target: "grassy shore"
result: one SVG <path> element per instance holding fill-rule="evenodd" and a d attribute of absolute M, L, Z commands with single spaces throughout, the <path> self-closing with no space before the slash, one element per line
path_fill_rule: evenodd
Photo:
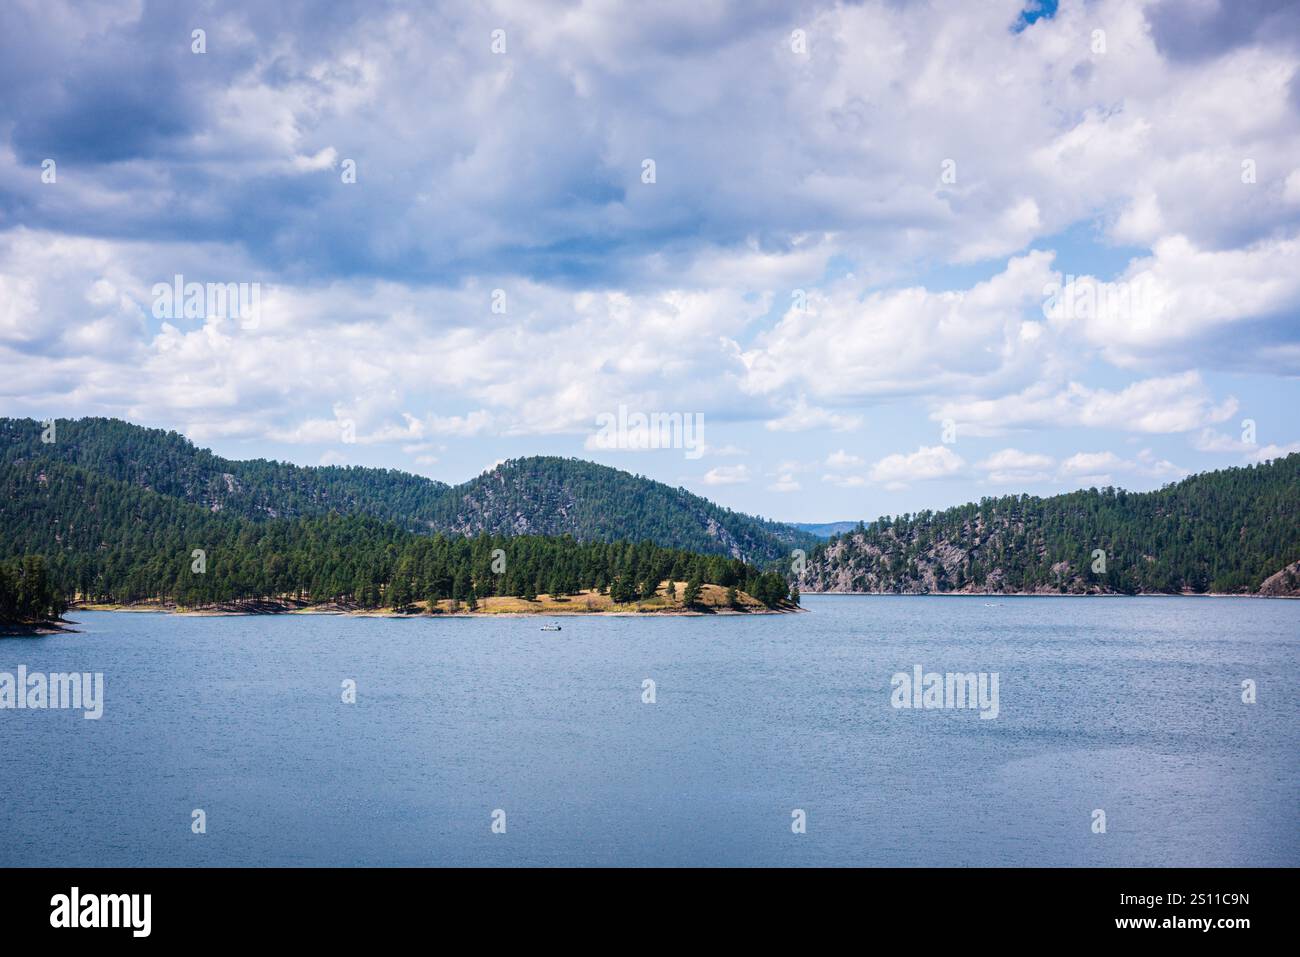
<path fill-rule="evenodd" d="M 670 598 L 669 582 L 664 581 L 654 596 L 635 602 L 615 604 L 608 595 L 589 590 L 566 596 L 539 595 L 532 601 L 510 596 L 495 596 L 479 599 L 475 610 L 471 612 L 466 602 L 441 600 L 433 608 L 428 601 L 418 602 L 401 612 L 391 608 L 362 609 L 344 603 L 311 601 L 294 597 L 232 601 L 191 608 L 160 600 L 149 600 L 128 604 L 75 603 L 74 609 L 103 611 L 156 612 L 213 616 L 260 614 L 347 614 L 365 617 L 411 617 L 434 615 L 526 615 L 558 616 L 600 614 L 611 615 L 644 615 L 768 614 L 801 611 L 795 605 L 771 609 L 739 589 L 734 605 L 727 602 L 727 588 L 710 584 L 702 585 L 697 603 L 687 608 L 682 599 L 687 583 L 674 581 Z"/>

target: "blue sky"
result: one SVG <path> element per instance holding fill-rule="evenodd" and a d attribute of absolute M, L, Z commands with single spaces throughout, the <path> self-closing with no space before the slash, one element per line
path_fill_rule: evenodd
<path fill-rule="evenodd" d="M 69 4 L 19 2 L 0 7 L 0 413 L 35 417 L 109 415 L 179 431 L 227 456 L 389 466 L 460 482 L 504 458 L 533 454 L 579 455 L 684 486 L 731 507 L 793 521 L 868 518 L 1020 490 L 1045 494 L 1096 483 L 1150 489 L 1195 471 L 1257 461 L 1299 449 L 1300 286 L 1300 14 L 1292 3 L 1197 0 L 947 3 L 505 3 Z M 619 411 L 702 416 L 703 447 L 626 450 L 601 440 L 598 423 Z M 256 287 L 256 317 L 169 309 L 158 292 L 179 274 L 188 282 Z"/>

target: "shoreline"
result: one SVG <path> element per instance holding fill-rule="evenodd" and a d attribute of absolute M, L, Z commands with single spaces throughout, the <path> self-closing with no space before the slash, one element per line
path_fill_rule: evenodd
<path fill-rule="evenodd" d="M 738 592 L 735 605 L 727 601 L 727 589 L 713 584 L 702 585 L 697 603 L 688 607 L 676 596 L 684 593 L 685 583 L 675 583 L 677 587 L 671 598 L 665 593 L 628 603 L 615 603 L 606 595 L 590 591 L 560 598 L 541 595 L 532 600 L 508 596 L 491 596 L 480 599 L 477 609 L 471 610 L 463 603 L 444 598 L 432 605 L 427 601 L 413 603 L 400 611 L 392 607 L 360 608 L 348 603 L 330 601 L 314 602 L 302 598 L 244 599 L 191 607 L 156 599 L 124 604 L 77 601 L 70 606 L 69 611 L 102 611 L 144 614 L 159 613 L 203 617 L 266 615 L 344 615 L 354 617 L 412 619 L 491 617 L 538 617 L 547 618 L 597 616 L 641 617 L 654 616 L 677 617 L 742 616 L 801 613 L 807 610 L 794 605 L 767 606 L 743 592 Z"/>
<path fill-rule="evenodd" d="M 69 612 L 86 611 L 119 613 L 166 614 L 193 617 L 241 617 L 287 615 L 326 615 L 362 618 L 417 619 L 477 618 L 620 617 L 703 617 L 726 616 L 749 617 L 760 615 L 791 614 L 809 611 L 803 608 L 752 610 L 720 609 L 699 610 L 581 611 L 479 611 L 398 613 L 386 610 L 300 609 L 277 611 L 248 611 L 209 609 L 188 609 L 177 607 L 142 607 L 86 604 L 70 608 Z M 57 629 L 50 632 L 65 631 L 70 629 Z"/>
<path fill-rule="evenodd" d="M 742 610 L 730 608 L 684 609 L 597 610 L 475 611 L 401 613 L 383 609 L 362 610 L 316 607 L 276 610 L 189 609 L 177 606 L 138 606 L 89 603 L 72 606 L 68 613 L 87 611 L 136 614 L 162 614 L 192 617 L 242 617 L 288 615 L 324 615 L 360 618 L 409 619 L 490 618 L 663 617 L 709 617 L 724 616 L 745 617 L 805 613 L 809 610 L 801 607 Z M 73 630 L 61 628 L 49 630 L 50 634 Z"/>
<path fill-rule="evenodd" d="M 38 637 L 59 634 L 71 634 L 80 633 L 74 628 L 70 626 L 76 622 L 70 622 L 65 619 L 61 619 L 38 622 L 0 622 L 0 638 L 15 637 Z"/>

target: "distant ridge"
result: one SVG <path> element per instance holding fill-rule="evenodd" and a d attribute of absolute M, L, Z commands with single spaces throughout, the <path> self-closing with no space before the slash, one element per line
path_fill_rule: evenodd
<path fill-rule="evenodd" d="M 1024 495 L 995 498 L 940 511 L 883 519 L 840 535 L 814 550 L 798 583 L 804 592 L 924 594 L 949 592 L 1061 594 L 1120 593 L 1300 595 L 1297 584 L 1300 556 L 1300 452 L 1267 463 L 1198 474 L 1155 491 L 1136 494 L 1113 488 L 1083 490 L 1047 498 Z"/>
<path fill-rule="evenodd" d="M 1259 465 L 1203 473 L 1149 493 L 1097 488 L 1050 497 L 1003 496 L 944 510 L 860 523 L 785 524 L 728 510 L 683 489 L 580 459 L 548 457 L 515 458 L 457 487 L 392 469 L 296 466 L 268 460 L 230 461 L 199 448 L 179 434 L 103 418 L 58 421 L 56 443 L 41 443 L 41 424 L 29 419 L 0 419 L 1 556 L 87 554 L 115 546 L 104 534 L 138 536 L 142 527 L 183 531 L 221 520 L 236 538 L 282 521 L 348 517 L 347 535 L 397 543 L 402 534 L 572 537 L 576 542 L 642 542 L 791 572 L 794 548 L 809 554 L 796 582 L 804 592 L 922 593 L 983 592 L 1051 594 L 1132 593 L 1136 592 L 1300 595 L 1300 453 Z M 307 530 L 325 548 L 340 527 L 322 524 Z M 286 534 L 279 525 L 261 535 Z"/>
<path fill-rule="evenodd" d="M 662 545 L 759 561 L 786 560 L 794 547 L 812 548 L 815 538 L 788 525 L 728 510 L 688 491 L 602 465 L 572 458 L 532 457 L 508 461 L 466 483 L 451 488 L 439 501 L 433 524 L 437 529 L 458 533 L 572 535 L 580 540 L 646 539 Z"/>
<path fill-rule="evenodd" d="M 658 545 L 764 563 L 786 559 L 793 548 L 811 549 L 817 539 L 790 526 L 728 510 L 690 492 L 606 466 L 572 458 L 536 457 L 511 460 L 457 487 L 397 470 L 347 466 L 304 467 L 263 459 L 229 460 L 200 448 L 178 433 L 143 427 L 108 417 L 57 421 L 55 443 L 41 443 L 41 425 L 32 419 L 0 419 L 0 468 L 45 461 L 75 466 L 99 477 L 150 491 L 216 512 L 256 520 L 317 517 L 331 514 L 368 516 L 422 533 L 574 536 L 578 541 L 650 541 Z"/>
<path fill-rule="evenodd" d="M 856 521 L 839 521 L 827 523 L 789 523 L 795 528 L 822 539 L 828 539 L 852 530 L 860 523 Z"/>

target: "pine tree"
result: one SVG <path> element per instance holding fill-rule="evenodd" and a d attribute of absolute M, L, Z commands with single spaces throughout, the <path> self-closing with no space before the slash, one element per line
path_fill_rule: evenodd
<path fill-rule="evenodd" d="M 702 583 L 697 573 L 690 578 L 686 585 L 683 596 L 683 603 L 688 607 L 694 606 L 698 602 L 702 587 Z"/>

